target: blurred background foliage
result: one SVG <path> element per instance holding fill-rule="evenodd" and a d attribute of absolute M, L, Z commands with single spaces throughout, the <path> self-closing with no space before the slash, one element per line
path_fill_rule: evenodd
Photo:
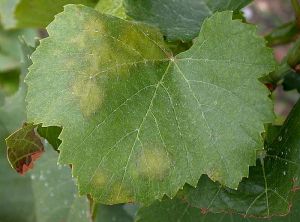
<path fill-rule="evenodd" d="M 52 193 L 59 192 L 59 188 L 53 188 L 53 192 L 47 192 L 47 195 L 36 198 L 35 194 L 41 194 L 43 188 L 47 190 L 46 181 L 34 182 L 29 182 L 33 179 L 44 174 L 43 169 L 49 162 L 39 165 L 31 174 L 21 178 L 10 167 L 6 159 L 4 140 L 6 136 L 15 131 L 17 127 L 21 127 L 26 118 L 23 114 L 25 111 L 24 101 L 26 90 L 19 90 L 24 86 L 23 82 L 24 76 L 20 73 L 27 74 L 28 63 L 25 62 L 30 58 L 30 53 L 23 50 L 21 42 L 25 41 L 28 48 L 36 46 L 36 40 L 46 37 L 47 33 L 43 26 L 33 24 L 32 27 L 26 23 L 27 27 L 17 28 L 13 26 L 14 22 L 12 18 L 6 14 L 9 11 L 13 10 L 12 5 L 18 0 L 0 0 L 0 11 L 2 26 L 0 22 L 0 116 L 0 146 L 0 170 L 2 178 L 0 182 L 1 189 L 0 194 L 0 221 L 4 222 L 8 221 L 12 222 L 17 221 L 39 221 L 36 217 L 44 218 L 38 214 L 34 217 L 23 217 L 31 211 L 36 211 L 36 207 L 31 204 L 38 199 L 42 203 L 50 198 Z M 274 49 L 274 55 L 278 63 L 278 69 L 270 78 L 263 81 L 273 92 L 272 96 L 275 106 L 274 110 L 277 115 L 277 119 L 278 123 L 282 123 L 300 96 L 300 51 L 299 53 L 300 44 L 297 40 L 300 35 L 300 27 L 299 22 L 295 21 L 295 13 L 290 1 L 286 0 L 256 0 L 243 10 L 246 21 L 257 25 L 261 35 L 266 37 L 269 46 Z M 86 209 L 81 216 L 87 215 L 96 215 L 95 212 L 98 212 L 96 221 L 132 221 L 137 207 L 131 204 L 123 205 L 117 205 L 112 207 L 100 205 L 95 205 L 91 202 L 92 208 L 91 212 L 86 212 L 87 206 L 79 205 L 78 207 Z M 59 199 L 58 202 L 53 202 L 53 206 L 57 204 L 64 204 L 66 200 L 76 202 L 77 198 L 74 191 L 75 187 L 71 178 L 66 188 L 66 192 L 71 192 L 71 196 L 65 197 L 68 199 Z M 63 176 L 58 176 L 57 172 L 60 167 L 52 166 L 52 170 L 56 175 L 49 173 L 49 183 L 55 184 L 59 179 L 64 180 Z M 59 213 L 64 217 L 75 217 L 70 208 L 66 206 L 65 211 Z M 1 214 L 3 207 L 11 208 L 20 213 L 20 216 L 9 211 L 10 214 Z M 13 126 L 6 126 L 2 117 L 13 118 L 14 123 Z M 54 8 L 53 14 L 61 11 L 61 4 Z M 94 5 L 95 1 L 90 1 L 86 0 L 86 5 Z M 52 163 L 55 162 L 55 154 L 50 154 Z M 70 174 L 68 167 L 65 167 L 65 171 Z M 184 47 L 174 43 L 174 47 Z M 49 219 L 40 219 L 40 221 L 51 221 Z M 19 112 L 22 114 L 20 118 L 17 118 Z M 7 194 L 13 194 L 13 198 Z M 48 16 L 45 21 L 49 20 Z M 27 192 L 24 197 L 24 192 Z M 81 219 L 78 221 L 85 221 Z"/>

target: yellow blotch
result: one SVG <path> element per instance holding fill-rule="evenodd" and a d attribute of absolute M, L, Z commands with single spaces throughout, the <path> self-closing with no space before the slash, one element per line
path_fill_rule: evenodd
<path fill-rule="evenodd" d="M 77 46 L 75 47 L 84 48 L 86 44 L 84 37 L 83 39 L 81 35 L 77 35 L 69 39 L 70 43 L 71 43 L 75 45 Z"/>
<path fill-rule="evenodd" d="M 145 147 L 148 149 L 143 149 L 140 153 L 137 160 L 137 166 L 136 168 L 138 175 L 147 178 L 162 180 L 168 173 L 171 167 L 171 161 L 165 150 L 163 148 L 159 149 L 154 146 L 155 147 Z"/>
<path fill-rule="evenodd" d="M 97 111 L 101 106 L 104 100 L 105 95 L 104 94 L 104 89 L 101 85 L 97 83 L 96 78 L 92 77 L 85 77 L 85 79 L 81 78 L 76 80 L 73 85 L 72 89 L 73 91 L 73 95 L 75 95 L 79 100 L 80 108 L 82 112 L 85 117 L 89 117 Z"/>
<path fill-rule="evenodd" d="M 208 173 L 208 175 L 213 181 L 217 181 L 222 182 L 223 180 L 223 179 L 219 170 L 213 169 Z"/>
<path fill-rule="evenodd" d="M 102 171 L 104 170 L 97 170 L 93 178 L 92 177 L 92 182 L 93 186 L 95 186 L 99 188 L 100 187 L 104 187 L 106 184 L 108 179 L 107 175 Z"/>
<path fill-rule="evenodd" d="M 120 183 L 116 183 L 118 184 L 113 185 L 111 189 L 111 193 L 109 194 L 108 199 L 109 203 L 113 204 L 118 203 L 133 202 L 134 199 L 132 194 L 124 185 L 123 183 L 122 187 Z"/>
<path fill-rule="evenodd" d="M 85 35 L 90 37 L 92 34 L 92 36 L 100 34 L 100 35 L 106 32 L 105 25 L 99 20 L 89 20 L 82 26 L 84 27 L 84 31 L 89 33 Z"/>
<path fill-rule="evenodd" d="M 133 53 L 132 54 L 137 58 L 143 57 L 143 58 L 151 60 L 160 59 L 165 59 L 166 57 L 165 53 L 163 53 L 161 48 L 159 46 L 160 44 L 163 45 L 163 40 L 159 38 L 156 33 L 151 30 L 145 30 L 144 28 L 140 27 L 133 27 L 129 29 L 126 25 L 126 27 L 124 27 L 121 34 L 118 39 L 125 44 L 131 49 Z"/>

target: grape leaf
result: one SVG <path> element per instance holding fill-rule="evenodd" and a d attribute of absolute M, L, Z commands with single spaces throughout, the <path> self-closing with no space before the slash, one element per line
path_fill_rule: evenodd
<path fill-rule="evenodd" d="M 195 186 L 201 174 L 207 173 L 210 178 L 235 189 L 243 176 L 248 176 L 249 165 L 255 165 L 256 150 L 264 148 L 261 135 L 264 129 L 263 123 L 273 121 L 272 103 L 268 96 L 268 90 L 257 80 L 260 76 L 273 70 L 274 65 L 271 50 L 264 47 L 264 41 L 255 35 L 256 31 L 255 27 L 232 20 L 232 12 L 217 13 L 205 22 L 199 37 L 191 49 L 174 57 L 164 47 L 163 38 L 155 29 L 99 13 L 85 6 L 68 5 L 48 28 L 50 37 L 44 40 L 32 56 L 33 62 L 26 80 L 29 88 L 27 97 L 29 121 L 46 126 L 62 126 L 60 153 L 60 163 L 73 164 L 73 175 L 78 178 L 79 187 L 82 194 L 91 194 L 95 200 L 108 204 L 136 201 L 143 203 L 149 203 L 165 194 L 172 197 L 186 182 Z"/>
<path fill-rule="evenodd" d="M 8 159 L 11 165 L 18 173 L 23 174 L 33 167 L 33 162 L 39 158 L 44 151 L 44 147 L 40 138 L 36 135 L 35 130 L 36 126 L 32 124 L 24 124 L 23 127 L 11 135 L 6 139 L 7 149 L 7 153 Z"/>
<path fill-rule="evenodd" d="M 202 24 L 205 19 L 213 14 L 214 12 L 228 10 L 239 10 L 251 2 L 251 0 L 221 0 L 217 1 L 205 0 L 185 0 L 187 1 L 177 0 L 170 1 L 168 0 L 125 0 L 124 3 L 127 15 L 128 15 L 138 21 L 142 21 L 159 27 L 168 40 L 179 40 L 188 41 L 193 39 L 198 36 Z"/>
<path fill-rule="evenodd" d="M 139 209 L 135 222 L 155 222 L 159 219 L 160 221 L 169 222 L 205 222 L 204 217 L 201 213 L 200 209 L 191 206 L 187 203 L 178 198 L 171 199 L 166 199 L 160 202 L 158 201 L 147 207 L 143 207 Z M 212 222 L 212 219 L 207 221 Z M 219 217 L 216 218 L 220 219 Z"/>
<path fill-rule="evenodd" d="M 261 222 L 265 220 L 254 218 L 245 218 L 239 215 L 232 214 L 212 213 L 207 212 L 205 208 L 201 210 L 197 208 L 191 206 L 187 203 L 182 201 L 181 199 L 176 198 L 172 200 L 168 199 L 161 202 L 157 202 L 149 206 L 150 207 L 141 208 L 137 215 L 136 222 L 155 222 L 159 219 L 160 221 L 169 222 L 175 222 L 173 221 L 182 222 L 239 222 Z M 300 193 L 296 193 L 295 203 L 290 214 L 286 216 L 276 217 L 267 220 L 265 221 L 272 222 L 298 222 L 300 215 Z"/>
<path fill-rule="evenodd" d="M 124 7 L 123 6 L 123 0 L 100 0 L 95 7 L 96 10 L 103 13 L 108 14 L 121 18 L 125 18 L 127 17 L 125 11 Z"/>

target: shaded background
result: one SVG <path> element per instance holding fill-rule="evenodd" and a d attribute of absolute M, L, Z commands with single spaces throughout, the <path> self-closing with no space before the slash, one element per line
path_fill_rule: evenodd
<path fill-rule="evenodd" d="M 290 0 L 256 0 L 243 10 L 246 17 L 249 22 L 257 25 L 259 29 L 260 35 L 265 35 L 272 31 L 275 28 L 281 25 L 290 21 L 294 20 L 294 12 L 292 8 Z M 287 91 L 283 91 L 280 85 L 273 94 L 275 101 L 275 113 L 279 116 L 286 117 L 293 106 L 299 98 L 299 94 L 297 90 Z M 273 47 L 274 49 L 274 56 L 279 63 L 286 54 L 288 50 L 291 46 L 291 44 L 282 45 Z"/>

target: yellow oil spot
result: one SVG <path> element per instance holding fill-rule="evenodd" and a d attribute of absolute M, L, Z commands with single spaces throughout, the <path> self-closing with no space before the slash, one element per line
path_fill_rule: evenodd
<path fill-rule="evenodd" d="M 156 59 L 164 59 L 165 57 L 165 53 L 163 53 L 161 47 L 160 49 L 159 44 L 163 45 L 162 41 L 163 41 L 156 33 L 151 30 L 146 30 L 142 27 L 140 26 L 139 28 L 136 24 L 136 26 L 131 28 L 132 29 L 128 29 L 128 26 L 124 27 L 120 36 L 118 37 L 119 41 L 126 45 L 130 50 L 131 48 L 132 53 L 145 59 L 153 60 Z M 140 40 L 142 39 L 143 41 Z"/>
<path fill-rule="evenodd" d="M 213 169 L 208 173 L 208 176 L 214 181 L 219 181 L 219 182 L 223 181 L 223 179 L 219 170 Z"/>
<path fill-rule="evenodd" d="M 64 62 L 64 65 L 66 69 L 72 70 L 76 64 L 74 59 L 68 58 L 70 59 L 66 59 Z"/>
<path fill-rule="evenodd" d="M 125 185 L 123 184 L 117 183 L 118 184 L 113 185 L 109 194 L 108 199 L 109 203 L 113 204 L 117 203 L 132 202 L 133 202 L 134 198 L 132 194 L 133 193 L 129 191 L 131 190 L 126 189 Z"/>
<path fill-rule="evenodd" d="M 161 149 L 154 147 L 156 146 L 150 147 L 152 146 L 146 146 L 146 149 L 141 150 L 137 159 L 137 165 L 136 170 L 138 175 L 143 177 L 152 179 L 161 180 L 167 175 L 171 167 L 171 161 L 165 150 L 162 147 Z"/>
<path fill-rule="evenodd" d="M 70 44 L 71 43 L 75 45 L 77 46 L 75 47 L 84 48 L 86 44 L 86 43 L 84 39 L 81 35 L 75 35 L 74 37 L 70 38 L 69 42 L 70 40 Z"/>
<path fill-rule="evenodd" d="M 84 31 L 89 33 L 87 34 L 85 35 L 88 36 L 100 35 L 106 32 L 105 25 L 99 20 L 89 20 L 82 26 L 84 27 Z"/>
<path fill-rule="evenodd" d="M 108 179 L 107 175 L 105 174 L 103 170 L 99 169 L 95 172 L 95 174 L 92 179 L 92 182 L 93 186 L 98 187 L 103 187 L 105 186 Z"/>
<path fill-rule="evenodd" d="M 82 112 L 85 117 L 89 117 L 97 111 L 101 106 L 104 100 L 105 94 L 104 96 L 104 91 L 103 84 L 99 84 L 95 78 L 91 76 L 92 77 L 78 78 L 74 83 L 72 89 L 73 95 L 77 97 L 79 100 L 80 108 Z"/>

